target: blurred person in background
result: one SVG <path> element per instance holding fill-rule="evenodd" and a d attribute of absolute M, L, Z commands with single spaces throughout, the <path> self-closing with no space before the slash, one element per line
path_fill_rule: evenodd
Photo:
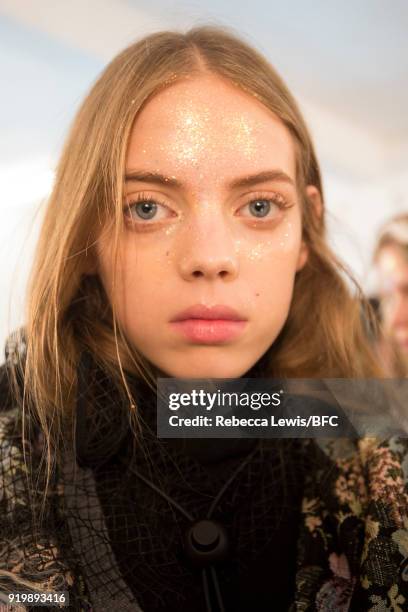
<path fill-rule="evenodd" d="M 408 375 L 408 212 L 393 217 L 383 225 L 380 231 L 374 251 L 373 257 L 377 279 L 377 288 L 378 312 L 383 333 L 382 337 L 379 341 L 379 348 L 380 354 L 391 376 L 404 377 Z"/>

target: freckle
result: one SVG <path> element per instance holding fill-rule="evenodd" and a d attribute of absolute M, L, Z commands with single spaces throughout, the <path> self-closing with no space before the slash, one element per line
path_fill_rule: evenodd
<path fill-rule="evenodd" d="M 257 296 L 255 297 L 259 297 L 260 294 L 258 293 L 254 294 Z"/>
<path fill-rule="evenodd" d="M 169 254 L 169 251 L 166 251 L 166 256 L 170 255 Z"/>

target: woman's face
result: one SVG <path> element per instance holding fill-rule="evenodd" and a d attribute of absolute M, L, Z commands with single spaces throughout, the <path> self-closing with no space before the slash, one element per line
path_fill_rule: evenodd
<path fill-rule="evenodd" d="M 128 148 L 126 167 L 126 200 L 123 204 L 125 227 L 120 243 L 118 265 L 113 269 L 111 238 L 102 236 L 98 245 L 99 274 L 111 301 L 116 301 L 117 315 L 130 343 L 165 375 L 189 378 L 232 378 L 244 375 L 275 341 L 287 318 L 292 296 L 295 274 L 306 263 L 307 251 L 302 242 L 301 209 L 295 183 L 295 154 L 292 139 L 286 127 L 258 101 L 218 77 L 209 75 L 176 83 L 162 91 L 146 104 L 135 121 Z M 113 295 L 111 284 L 114 273 L 116 277 L 116 288 Z"/>
<path fill-rule="evenodd" d="M 408 362 L 408 262 L 407 257 L 402 248 L 395 245 L 391 245 L 381 249 L 376 259 L 377 265 L 377 270 L 379 278 L 380 298 L 382 314 L 385 330 L 390 334 L 398 345 L 402 353 Z"/>

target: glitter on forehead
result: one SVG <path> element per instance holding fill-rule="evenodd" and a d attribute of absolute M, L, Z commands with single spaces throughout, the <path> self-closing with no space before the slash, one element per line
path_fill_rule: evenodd
<path fill-rule="evenodd" d="M 230 121 L 230 127 L 233 133 L 235 130 L 235 140 L 237 147 L 242 155 L 247 158 L 252 158 L 259 147 L 254 136 L 254 129 L 252 125 L 250 125 L 245 117 L 241 115 L 234 115 Z"/>
<path fill-rule="evenodd" d="M 226 149 L 236 152 L 245 159 L 251 159 L 261 152 L 262 143 L 255 133 L 261 130 L 261 124 L 248 116 L 246 112 L 232 109 L 220 109 L 218 104 L 203 104 L 195 98 L 187 99 L 184 93 L 180 93 L 169 107 L 166 118 L 174 129 L 167 141 L 160 144 L 158 148 L 173 162 L 183 167 L 199 167 L 202 160 L 208 160 L 209 155 L 217 164 Z M 153 138 L 156 148 L 157 144 Z"/>
<path fill-rule="evenodd" d="M 181 104 L 175 103 L 173 108 L 170 108 L 168 115 L 177 131 L 175 138 L 172 138 L 170 143 L 161 144 L 159 148 L 167 154 L 170 153 L 172 158 L 177 162 L 183 165 L 187 163 L 196 167 L 199 162 L 199 156 L 205 146 L 208 150 L 208 129 L 206 125 L 211 115 L 210 110 L 207 106 L 197 108 L 197 101 L 193 99 L 187 100 L 182 95 Z"/>
<path fill-rule="evenodd" d="M 275 128 L 274 124 L 281 123 L 262 103 L 262 109 L 257 100 L 241 91 L 228 90 L 226 99 L 217 95 L 223 93 L 223 83 L 219 83 L 216 89 L 211 89 L 213 83 L 211 78 L 208 89 L 205 81 L 198 84 L 194 82 L 187 87 L 182 83 L 170 88 L 151 101 L 150 113 L 140 116 L 143 138 L 137 147 L 137 120 L 133 137 L 136 141 L 131 153 L 130 166 L 138 168 L 137 154 L 143 149 L 143 158 L 155 164 L 159 173 L 175 175 L 176 179 L 185 185 L 191 196 L 191 207 L 204 205 L 207 209 L 218 197 L 217 189 L 237 177 L 253 174 L 267 167 L 272 144 L 278 152 L 269 164 L 284 168 L 287 163 L 292 164 L 292 152 L 282 127 Z M 154 106 L 160 97 L 159 107 Z"/>

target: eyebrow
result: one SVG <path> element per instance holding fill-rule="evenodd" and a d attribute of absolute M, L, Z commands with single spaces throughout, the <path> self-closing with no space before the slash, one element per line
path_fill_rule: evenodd
<path fill-rule="evenodd" d="M 287 183 L 293 186 L 295 185 L 293 179 L 286 173 L 279 169 L 275 169 L 260 172 L 252 175 L 247 175 L 233 180 L 226 186 L 231 189 L 234 189 L 253 186 L 259 183 L 270 181 Z M 178 188 L 182 188 L 183 184 L 174 177 L 166 176 L 158 172 L 136 171 L 128 171 L 125 176 L 125 182 L 147 182 L 159 185 L 169 186 Z"/>

